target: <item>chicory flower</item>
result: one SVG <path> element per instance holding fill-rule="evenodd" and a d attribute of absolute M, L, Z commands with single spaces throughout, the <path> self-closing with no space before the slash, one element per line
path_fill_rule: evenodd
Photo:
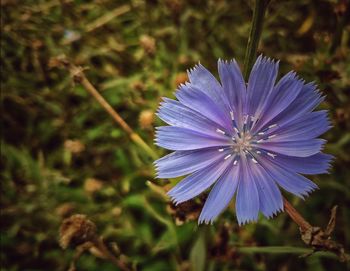
<path fill-rule="evenodd" d="M 280 187 L 302 199 L 318 186 L 301 174 L 318 174 L 327 172 L 332 156 L 321 153 L 325 140 L 316 138 L 331 128 L 327 111 L 313 111 L 324 99 L 318 91 L 314 83 L 306 83 L 297 76 L 295 72 L 289 72 L 276 83 L 279 63 L 265 57 L 260 56 L 253 67 L 247 85 L 236 62 L 218 60 L 218 68 L 221 85 L 211 73 L 200 64 L 188 72 L 190 82 L 181 85 L 175 94 L 177 100 L 165 98 L 158 111 L 159 118 L 170 125 L 157 128 L 155 141 L 158 146 L 175 151 L 155 162 L 159 178 L 171 178 L 188 175 L 167 193 L 177 205 L 193 198 L 212 187 L 199 218 L 199 222 L 211 223 L 227 206 L 236 193 L 235 205 L 237 218 L 240 225 L 257 220 L 260 211 L 265 217 L 271 217 L 283 209 L 283 201 Z"/>

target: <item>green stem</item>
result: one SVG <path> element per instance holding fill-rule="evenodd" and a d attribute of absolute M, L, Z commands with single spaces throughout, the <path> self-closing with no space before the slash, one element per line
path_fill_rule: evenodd
<path fill-rule="evenodd" d="M 255 0 L 255 5 L 253 13 L 253 19 L 248 40 L 245 56 L 244 67 L 244 77 L 246 81 L 247 81 L 255 59 L 259 42 L 263 27 L 264 15 L 270 0 Z"/>
<path fill-rule="evenodd" d="M 140 135 L 136 133 L 132 133 L 131 135 L 130 133 L 130 138 L 140 147 L 154 160 L 158 159 L 159 157 L 155 151 L 139 136 Z"/>
<path fill-rule="evenodd" d="M 338 20 L 335 32 L 333 38 L 332 43 L 330 49 L 330 54 L 334 54 L 334 53 L 339 45 L 341 44 L 342 37 L 346 24 L 349 20 L 350 12 L 350 6 L 347 6 L 347 10 L 346 11 Z"/>
<path fill-rule="evenodd" d="M 256 247 L 251 246 L 247 247 L 238 247 L 236 248 L 239 253 L 246 254 L 254 254 L 258 253 L 260 254 L 264 253 L 269 254 L 298 254 L 308 256 L 306 255 L 310 255 L 315 251 L 313 249 L 300 247 L 280 246 L 268 246 Z M 334 254 L 330 252 L 326 251 L 321 251 L 314 254 L 315 258 L 316 256 L 323 257 L 332 258 L 336 258 L 338 257 Z"/>

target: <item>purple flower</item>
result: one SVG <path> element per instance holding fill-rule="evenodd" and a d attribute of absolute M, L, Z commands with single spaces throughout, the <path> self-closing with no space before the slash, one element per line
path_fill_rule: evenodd
<path fill-rule="evenodd" d="M 318 91 L 313 83 L 306 83 L 298 78 L 294 71 L 283 76 L 275 85 L 278 71 L 278 62 L 260 56 L 253 67 L 247 85 L 235 60 L 229 62 L 218 60 L 218 67 L 221 85 L 209 71 L 199 64 L 188 73 L 190 82 L 180 86 L 175 95 L 177 100 L 165 98 L 159 109 L 158 117 L 171 126 L 157 127 L 156 144 L 164 148 L 176 151 L 154 162 L 160 179 L 189 175 L 167 193 L 177 205 L 192 198 L 212 187 L 199 218 L 199 222 L 211 223 L 227 206 L 236 193 L 236 215 L 240 225 L 257 220 L 260 211 L 267 217 L 271 217 L 283 209 L 283 201 L 279 187 L 303 199 L 318 186 L 300 174 L 314 174 L 327 173 L 332 156 L 321 153 L 325 140 L 316 138 L 330 128 L 326 110 L 312 112 L 324 99 Z"/>

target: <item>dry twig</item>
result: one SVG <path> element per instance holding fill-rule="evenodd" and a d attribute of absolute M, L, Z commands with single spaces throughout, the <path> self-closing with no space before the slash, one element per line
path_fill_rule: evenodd
<path fill-rule="evenodd" d="M 323 230 L 319 227 L 313 226 L 305 220 L 295 208 L 284 198 L 284 208 L 287 213 L 292 219 L 295 223 L 299 225 L 300 235 L 301 233 L 301 238 L 305 244 L 309 245 L 313 248 L 313 252 L 304 256 L 308 256 L 318 251 L 327 251 L 335 253 L 339 258 L 340 261 L 344 262 L 350 260 L 350 256 L 346 254 L 343 246 L 335 241 L 331 240 L 331 235 L 335 227 L 337 206 L 333 207 L 331 212 L 331 216 L 328 224 L 325 230 Z"/>
<path fill-rule="evenodd" d="M 69 71 L 74 81 L 75 82 L 81 84 L 96 100 L 109 114 L 120 126 L 129 136 L 131 140 L 144 150 L 153 160 L 157 159 L 158 157 L 154 150 L 135 132 L 125 121 L 111 106 L 103 97 L 98 91 L 86 77 L 84 73 L 84 69 L 69 62 L 66 58 L 63 57 L 59 59 L 60 64 L 64 65 Z"/>

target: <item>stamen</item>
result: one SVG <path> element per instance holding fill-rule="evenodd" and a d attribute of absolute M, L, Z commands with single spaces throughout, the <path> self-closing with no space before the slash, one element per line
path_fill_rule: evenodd
<path fill-rule="evenodd" d="M 244 118 L 244 124 L 247 124 L 248 119 L 249 115 L 245 115 Z"/>
<path fill-rule="evenodd" d="M 218 149 L 219 152 L 223 152 L 224 150 L 225 149 L 222 148 Z"/>
<path fill-rule="evenodd" d="M 257 164 L 258 163 L 256 159 L 254 158 L 252 158 L 253 163 Z"/>
<path fill-rule="evenodd" d="M 256 151 L 257 154 L 261 154 L 261 151 Z"/>
<path fill-rule="evenodd" d="M 262 132 L 259 132 L 258 135 L 264 135 L 266 133 Z"/>
<path fill-rule="evenodd" d="M 279 125 L 276 124 L 272 124 L 274 125 L 271 125 L 264 129 L 262 132 L 258 133 L 260 136 L 260 133 L 265 133 L 271 129 L 276 127 Z"/>
<path fill-rule="evenodd" d="M 245 115 L 244 118 L 243 129 L 243 133 L 244 133 L 249 130 L 248 126 L 247 122 L 248 124 L 248 121 L 249 115 Z"/>
<path fill-rule="evenodd" d="M 225 132 L 218 128 L 217 127 L 216 132 L 223 134 L 224 136 L 225 134 Z"/>
<path fill-rule="evenodd" d="M 227 155 L 225 158 L 224 156 L 224 160 L 226 160 L 232 156 L 232 154 Z"/>
<path fill-rule="evenodd" d="M 248 120 L 247 123 L 246 128 L 248 131 L 251 130 L 251 129 L 254 125 L 256 122 L 256 117 L 254 116 L 248 116 Z"/>
<path fill-rule="evenodd" d="M 256 142 L 259 143 L 260 143 L 264 141 L 263 139 L 260 139 Z"/>
<path fill-rule="evenodd" d="M 233 111 L 230 111 L 231 119 L 232 120 L 234 120 L 234 116 Z"/>
<path fill-rule="evenodd" d="M 269 139 L 273 138 L 277 135 L 275 134 L 268 136 L 268 140 Z"/>
<path fill-rule="evenodd" d="M 238 162 L 236 159 L 233 163 L 234 166 L 236 166 Z"/>
<path fill-rule="evenodd" d="M 237 124 L 235 120 L 233 111 L 230 111 L 230 114 L 232 122 L 233 127 L 237 134 L 239 134 L 239 130 L 237 128 Z"/>
<path fill-rule="evenodd" d="M 273 158 L 274 159 L 277 155 L 267 152 L 267 155 Z"/>

